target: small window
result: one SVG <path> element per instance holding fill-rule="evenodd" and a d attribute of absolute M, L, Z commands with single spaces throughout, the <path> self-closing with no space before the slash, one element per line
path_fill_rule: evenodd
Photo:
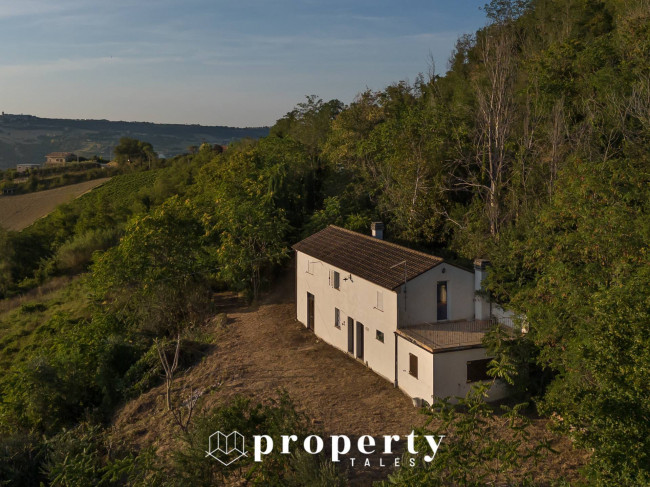
<path fill-rule="evenodd" d="M 383 292 L 381 291 L 377 291 L 376 296 L 376 309 L 382 311 L 383 311 Z"/>
<path fill-rule="evenodd" d="M 376 339 L 381 342 L 384 343 L 384 333 L 378 330 L 376 330 Z"/>
<path fill-rule="evenodd" d="M 416 378 L 418 378 L 418 357 L 414 355 L 409 353 L 409 374 Z"/>
<path fill-rule="evenodd" d="M 340 310 L 337 308 L 335 308 L 335 312 L 334 325 L 335 327 L 340 329 L 341 328 L 340 315 Z"/>
<path fill-rule="evenodd" d="M 492 359 L 480 359 L 482 360 L 467 361 L 467 383 L 493 379 L 487 374 L 488 366 Z"/>
<path fill-rule="evenodd" d="M 447 281 L 441 281 L 437 283 L 437 320 L 439 321 L 448 320 L 448 300 L 447 285 Z"/>
<path fill-rule="evenodd" d="M 330 286 L 338 290 L 340 287 L 340 276 L 339 272 L 335 271 L 330 271 Z"/>

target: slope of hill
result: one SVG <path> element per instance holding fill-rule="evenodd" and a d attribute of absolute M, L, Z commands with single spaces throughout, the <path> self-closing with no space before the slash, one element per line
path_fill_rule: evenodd
<path fill-rule="evenodd" d="M 414 427 L 423 426 L 427 419 L 403 392 L 359 362 L 320 340 L 295 319 L 295 269 L 279 278 L 270 294 L 264 297 L 258 305 L 249 307 L 231 300 L 231 292 L 214 296 L 214 300 L 227 311 L 227 324 L 217 325 L 217 318 L 204 332 L 210 343 L 199 362 L 178 377 L 179 386 L 203 392 L 201 407 L 204 411 L 231 402 L 238 396 L 251 397 L 257 402 L 274 399 L 279 389 L 287 391 L 296 404 L 325 435 L 347 434 L 357 438 L 362 435 L 408 435 Z M 153 446 L 160 457 L 166 458 L 180 449 L 179 430 L 165 407 L 163 385 L 159 385 L 127 403 L 113 417 L 112 433 L 118 442 L 125 440 L 138 449 Z M 560 454 L 547 456 L 539 465 L 529 467 L 535 470 L 537 480 L 544 485 L 559 477 L 569 481 L 576 480 L 578 470 L 586 460 L 586 452 L 574 450 L 568 439 L 557 436 L 551 440 L 553 447 Z M 352 485 L 371 485 L 371 481 L 384 479 L 392 471 L 390 454 L 384 457 L 386 468 L 379 465 L 381 454 L 371 455 L 369 467 L 360 462 L 352 466 L 346 458 L 342 464 Z M 546 431 L 547 420 L 534 417 L 532 430 L 537 438 L 549 436 Z M 350 456 L 360 456 L 353 445 Z"/>
<path fill-rule="evenodd" d="M 19 163 L 43 163 L 47 153 L 57 151 L 69 151 L 85 157 L 99 156 L 110 158 L 114 147 L 122 136 L 126 136 L 150 142 L 161 156 L 170 157 L 187 151 L 187 147 L 205 142 L 213 144 L 228 144 L 233 141 L 244 138 L 258 138 L 268 135 L 268 127 L 253 127 L 241 128 L 222 126 L 210 126 L 98 120 L 77 120 L 41 118 L 29 115 L 12 115 L 3 113 L 0 117 L 0 169 L 7 169 Z"/>
<path fill-rule="evenodd" d="M 79 196 L 111 179 L 109 178 L 102 178 L 65 186 L 58 188 L 21 195 L 11 196 L 0 196 L 0 226 L 9 230 L 19 231 L 28 226 L 38 219 L 50 213 L 59 205 Z"/>

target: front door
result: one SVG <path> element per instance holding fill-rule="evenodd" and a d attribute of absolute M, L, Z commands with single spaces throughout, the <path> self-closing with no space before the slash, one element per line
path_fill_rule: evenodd
<path fill-rule="evenodd" d="M 448 320 L 447 291 L 447 281 L 437 282 L 437 320 Z"/>
<path fill-rule="evenodd" d="M 362 361 L 364 357 L 364 327 L 362 323 L 358 322 L 356 324 L 356 332 L 357 344 L 356 357 Z"/>
<path fill-rule="evenodd" d="M 315 308 L 314 297 L 311 293 L 307 293 L 307 325 L 308 329 L 314 331 Z"/>
<path fill-rule="evenodd" d="M 348 318 L 347 324 L 348 328 L 348 353 L 353 354 L 354 354 L 354 322 L 353 318 L 349 317 Z"/>

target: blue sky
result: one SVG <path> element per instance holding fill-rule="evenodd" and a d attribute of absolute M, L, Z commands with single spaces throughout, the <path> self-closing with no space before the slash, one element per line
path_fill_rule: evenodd
<path fill-rule="evenodd" d="M 488 0 L 401 0 L 292 0 L 0 0 L 0 110 L 10 113 L 23 113 L 46 117 L 81 118 L 214 125 L 253 126 L 271 124 L 312 93 L 326 99 L 337 98 L 348 104 L 364 88 L 381 89 L 395 81 L 415 78 L 419 72 L 427 72 L 430 53 L 435 60 L 437 72 L 443 72 L 458 35 L 474 31 L 486 22 L 480 7 Z"/>

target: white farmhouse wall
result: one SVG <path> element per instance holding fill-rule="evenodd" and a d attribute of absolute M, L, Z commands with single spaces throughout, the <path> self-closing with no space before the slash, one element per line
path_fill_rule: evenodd
<path fill-rule="evenodd" d="M 470 320 L 474 318 L 474 274 L 458 267 L 443 263 L 413 279 L 406 284 L 406 300 L 403 284 L 398 295 L 399 305 L 399 325 L 402 326 L 437 322 L 437 283 L 441 281 L 447 281 L 448 320 Z"/>
<path fill-rule="evenodd" d="M 464 397 L 470 389 L 473 383 L 467 382 L 467 362 L 470 361 L 488 358 L 485 348 L 471 348 L 473 349 L 459 350 L 434 354 L 434 395 L 436 398 L 453 397 Z M 507 396 L 507 388 L 505 384 L 501 382 L 496 382 L 489 391 L 489 400 L 496 400 Z"/>
<path fill-rule="evenodd" d="M 488 298 L 481 294 L 479 294 L 474 296 L 475 308 L 475 319 L 480 320 L 485 320 L 490 319 L 491 306 Z M 487 269 L 475 266 L 474 273 L 474 283 L 475 291 L 485 291 L 484 286 L 484 281 L 487 276 Z"/>
<path fill-rule="evenodd" d="M 396 293 L 354 275 L 349 279 L 350 273 L 298 251 L 296 259 L 297 319 L 307 326 L 307 293 L 314 295 L 315 308 L 314 333 L 328 343 L 345 352 L 348 350 L 348 316 L 355 320 L 354 340 L 356 348 L 356 322 L 361 322 L 364 326 L 364 362 L 374 371 L 393 382 L 395 366 L 395 334 L 397 319 L 397 298 Z M 340 275 L 340 286 L 338 290 L 330 286 L 330 271 L 338 271 Z M 335 326 L 335 307 L 340 310 L 340 329 Z M 377 292 L 382 293 L 383 311 L 377 308 Z M 383 333 L 384 342 L 377 341 L 377 330 Z"/>
<path fill-rule="evenodd" d="M 398 386 L 411 397 L 423 399 L 431 404 L 435 398 L 465 396 L 473 384 L 467 382 L 467 362 L 487 358 L 485 349 L 479 348 L 433 353 L 394 333 L 398 322 L 402 326 L 410 324 L 433 323 L 437 321 L 436 290 L 438 281 L 446 281 L 448 288 L 448 320 L 470 320 L 474 318 L 474 294 L 475 282 L 473 273 L 445 263 L 439 265 L 407 283 L 406 310 L 403 303 L 404 293 L 391 291 L 296 250 L 296 317 L 302 324 L 307 325 L 307 293 L 314 295 L 314 332 L 321 339 L 344 352 L 348 353 L 348 317 L 353 318 L 355 326 L 354 335 L 355 348 L 357 340 L 356 322 L 361 322 L 364 327 L 364 361 L 372 370 L 392 382 L 397 378 Z M 507 396 L 507 389 L 504 383 L 496 383 L 490 391 L 490 401 Z M 418 378 L 409 375 L 409 353 L 418 357 Z M 330 283 L 330 271 L 338 271 L 340 275 L 340 285 L 338 291 Z M 377 309 L 377 292 L 382 294 L 383 310 Z M 341 311 L 339 327 L 335 326 L 335 307 Z M 377 341 L 377 330 L 383 333 L 384 342 Z M 499 309 L 499 314 L 512 314 Z M 397 343 L 397 364 L 395 353 Z"/>
<path fill-rule="evenodd" d="M 499 306 L 493 303 L 491 313 L 492 311 L 492 316 L 497 319 L 515 319 L 515 314 L 511 311 L 509 310 L 505 310 Z"/>
<path fill-rule="evenodd" d="M 404 338 L 397 335 L 398 357 L 397 369 L 398 377 L 398 387 L 402 389 L 409 397 L 424 399 L 429 405 L 433 403 L 434 374 L 433 365 L 434 365 L 432 353 L 411 342 Z M 409 354 L 415 355 L 418 359 L 418 379 L 409 374 Z"/>

